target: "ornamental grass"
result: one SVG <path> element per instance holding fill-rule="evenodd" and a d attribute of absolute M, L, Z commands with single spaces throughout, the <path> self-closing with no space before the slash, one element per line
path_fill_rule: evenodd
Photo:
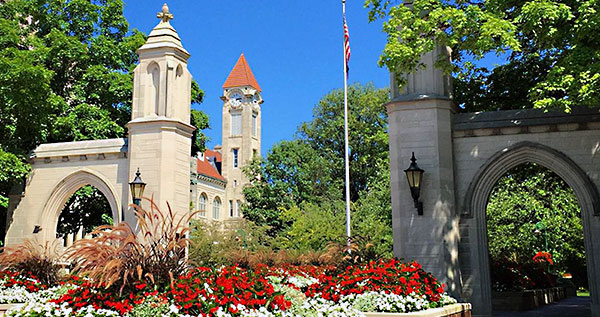
<path fill-rule="evenodd" d="M 57 241 L 40 243 L 36 240 L 27 239 L 20 245 L 8 248 L 3 248 L 0 254 L 0 270 L 8 270 L 26 276 L 31 276 L 38 280 L 45 285 L 53 285 L 61 278 L 59 260 L 61 256 Z"/>
<path fill-rule="evenodd" d="M 189 243 L 188 235 L 189 231 L 188 224 L 195 213 L 190 213 L 183 217 L 177 217 L 168 204 L 167 212 L 161 211 L 152 199 L 146 199 L 150 205 L 150 209 L 146 210 L 134 205 L 138 228 L 134 229 L 128 224 L 124 222 L 117 225 L 107 225 L 96 228 L 92 233 L 92 238 L 80 240 L 67 250 L 67 259 L 73 263 L 74 267 L 73 272 L 89 278 L 98 286 L 108 288 L 117 287 L 120 293 L 126 288 L 133 288 L 135 283 L 148 283 L 162 285 L 173 283 L 174 279 L 183 274 L 190 268 L 186 258 L 186 249 Z"/>

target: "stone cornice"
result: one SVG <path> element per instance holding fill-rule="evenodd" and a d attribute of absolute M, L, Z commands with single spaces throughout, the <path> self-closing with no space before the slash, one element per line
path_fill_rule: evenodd
<path fill-rule="evenodd" d="M 472 113 L 464 113 L 453 115 L 453 138 L 482 136 L 556 132 L 586 130 L 596 130 L 600 129 L 600 109 L 576 108 L 570 113 L 566 113 L 558 111 L 544 112 L 543 110 L 535 109 L 512 110 Z"/>
<path fill-rule="evenodd" d="M 226 186 L 227 182 L 222 180 L 217 179 L 212 177 L 201 174 L 194 173 L 193 172 L 192 177 L 196 177 L 197 179 L 212 183 L 223 187 L 224 188 Z"/>
<path fill-rule="evenodd" d="M 158 127 L 163 130 L 173 129 L 177 132 L 185 136 L 190 137 L 192 136 L 192 134 L 196 129 L 195 127 L 187 123 L 174 119 L 169 118 L 162 116 L 157 116 L 155 117 L 148 117 L 138 118 L 133 120 L 126 124 L 126 128 L 130 129 L 131 127 L 136 126 L 144 126 L 153 129 Z"/>
<path fill-rule="evenodd" d="M 69 157 L 78 156 L 80 159 L 85 160 L 89 157 L 96 157 L 103 158 L 108 154 L 116 154 L 120 157 L 126 157 L 128 142 L 126 138 L 121 138 L 119 139 L 91 140 L 85 141 L 66 142 L 41 144 L 35 150 L 30 153 L 29 160 L 40 159 L 49 159 L 55 157 L 61 157 L 61 160 L 69 160 Z"/>

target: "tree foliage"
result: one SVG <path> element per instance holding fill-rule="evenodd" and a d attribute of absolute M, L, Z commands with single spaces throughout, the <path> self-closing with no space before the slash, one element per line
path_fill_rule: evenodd
<path fill-rule="evenodd" d="M 123 14 L 123 0 L 11 0 L 1 2 L 0 7 L 0 165 L 0 205 L 6 208 L 6 197 L 11 185 L 21 180 L 29 169 L 26 163 L 27 153 L 40 144 L 45 143 L 125 137 L 125 124 L 130 120 L 133 83 L 133 70 L 138 60 L 136 51 L 145 41 L 145 35 L 137 30 L 131 30 Z M 200 129 L 208 128 L 208 119 L 204 113 L 195 109 L 192 113 L 192 123 Z M 194 81 L 192 87 L 192 103 L 202 102 L 203 92 Z M 204 135 L 199 131 L 194 134 L 195 148 L 202 149 L 206 140 Z"/>
<path fill-rule="evenodd" d="M 244 169 L 252 184 L 244 188 L 246 203 L 243 210 L 244 217 L 260 225 L 270 226 L 268 233 L 276 238 L 276 246 L 285 249 L 292 248 L 305 251 L 322 249 L 327 243 L 345 237 L 344 168 L 343 90 L 335 90 L 322 98 L 315 107 L 313 119 L 300 125 L 294 140 L 280 142 L 271 149 L 265 158 L 256 158 Z M 391 255 L 391 202 L 389 191 L 389 176 L 387 120 L 384 104 L 388 99 L 388 89 L 377 89 L 372 85 L 355 84 L 349 88 L 350 161 L 352 210 L 354 217 L 352 223 L 354 234 L 376 241 L 379 254 Z"/>
<path fill-rule="evenodd" d="M 498 0 L 416 0 L 412 1 L 390 0 L 366 0 L 364 5 L 370 9 L 370 20 L 384 19 L 383 28 L 389 38 L 378 63 L 399 75 L 411 72 L 420 67 L 420 55 L 432 51 L 436 44 L 452 48 L 451 63 L 441 58 L 437 64 L 447 72 L 455 74 L 455 100 L 468 111 L 478 111 L 521 108 L 558 108 L 568 111 L 575 106 L 598 106 L 600 99 L 600 14 L 600 2 L 593 0 L 530 0 L 524 1 Z M 507 57 L 507 64 L 491 69 L 476 66 L 476 62 L 490 53 Z"/>
<path fill-rule="evenodd" d="M 388 149 L 389 145 L 387 131 L 387 115 L 384 104 L 389 100 L 389 90 L 376 88 L 371 84 L 363 85 L 355 84 L 348 87 L 348 104 L 349 114 L 348 118 L 349 132 L 350 164 L 351 175 L 350 196 L 352 201 L 357 201 L 359 192 L 366 189 L 372 176 L 377 174 L 383 162 L 388 160 Z M 322 98 L 313 110 L 313 120 L 302 124 L 299 128 L 298 139 L 305 141 L 322 156 L 331 163 L 332 179 L 343 180 L 345 175 L 344 162 L 344 116 L 343 107 L 344 93 L 342 89 L 338 89 L 331 92 Z"/>
<path fill-rule="evenodd" d="M 544 167 L 531 163 L 515 167 L 499 180 L 491 193 L 487 208 L 487 219 L 488 237 L 490 257 L 496 262 L 529 263 L 537 252 L 542 251 L 550 252 L 555 263 L 554 267 L 559 271 L 573 273 L 575 279 L 579 281 L 586 280 L 584 237 L 581 216 L 581 211 L 576 197 L 572 189 L 557 175 Z M 548 228 L 540 234 L 534 234 L 537 222 L 541 222 Z M 549 245 L 546 251 L 546 240 Z"/>
<path fill-rule="evenodd" d="M 59 218 L 57 228 L 57 237 L 64 237 L 68 234 L 77 234 L 81 227 L 83 235 L 91 232 L 97 227 L 103 225 L 112 225 L 114 222 L 112 215 L 110 204 L 104 195 L 96 188 L 90 185 L 86 185 L 70 196 Z"/>

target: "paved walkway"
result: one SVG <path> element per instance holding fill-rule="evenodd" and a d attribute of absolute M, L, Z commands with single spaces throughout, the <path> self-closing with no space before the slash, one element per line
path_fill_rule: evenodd
<path fill-rule="evenodd" d="M 494 312 L 493 317 L 507 317 L 511 316 L 524 317 L 536 317 L 540 316 L 559 317 L 591 317 L 591 301 L 590 297 L 570 297 L 557 303 L 549 305 L 542 306 L 537 309 L 531 311 L 517 312 Z"/>

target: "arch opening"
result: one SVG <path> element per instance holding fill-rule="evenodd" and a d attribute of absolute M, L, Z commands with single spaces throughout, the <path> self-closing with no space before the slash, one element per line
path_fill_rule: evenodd
<path fill-rule="evenodd" d="M 547 146 L 532 142 L 522 142 L 506 148 L 493 155 L 486 161 L 475 175 L 466 193 L 462 218 L 472 238 L 461 242 L 461 252 L 468 252 L 462 256 L 469 256 L 469 267 L 473 268 L 466 278 L 467 284 L 463 286 L 463 293 L 476 297 L 474 304 L 474 310 L 476 314 L 491 315 L 492 299 L 489 253 L 489 243 L 487 233 L 487 204 L 493 189 L 500 179 L 513 168 L 525 163 L 534 163 L 550 170 L 563 180 L 572 190 L 581 209 L 581 217 L 590 294 L 592 313 L 596 312 L 600 299 L 598 292 L 600 282 L 597 278 L 600 264 L 599 253 L 595 250 L 594 241 L 600 239 L 600 232 L 594 229 L 597 224 L 598 195 L 597 188 L 584 171 L 572 160 L 566 155 Z"/>
<path fill-rule="evenodd" d="M 118 222 L 120 218 L 119 206 L 121 206 L 119 196 L 115 194 L 117 192 L 109 181 L 101 174 L 96 171 L 85 169 L 74 172 L 68 175 L 54 185 L 54 189 L 47 200 L 41 215 L 37 222 L 42 225 L 40 229 L 43 240 L 50 241 L 57 239 L 57 230 L 59 227 L 59 221 L 67 203 L 71 202 L 72 196 L 82 188 L 87 186 L 95 188 L 104 197 L 110 208 L 108 211 L 114 222 Z"/>
<path fill-rule="evenodd" d="M 492 307 L 494 311 L 514 311 L 529 308 L 516 303 L 512 306 L 503 299 L 506 292 L 519 292 L 528 290 L 549 288 L 557 286 L 565 287 L 570 295 L 574 296 L 579 288 L 589 291 L 581 211 L 578 200 L 572 188 L 559 176 L 550 169 L 535 163 L 523 163 L 512 168 L 499 178 L 490 193 L 486 208 L 486 220 L 489 257 L 490 285 L 492 289 Z"/>
<path fill-rule="evenodd" d="M 103 225 L 110 225 L 114 224 L 110 203 L 103 193 L 97 188 L 91 185 L 84 185 L 71 195 L 67 200 L 59 216 L 56 231 L 56 238 L 61 239 L 64 247 L 68 247 L 75 241 L 86 237 L 97 227 Z"/>

